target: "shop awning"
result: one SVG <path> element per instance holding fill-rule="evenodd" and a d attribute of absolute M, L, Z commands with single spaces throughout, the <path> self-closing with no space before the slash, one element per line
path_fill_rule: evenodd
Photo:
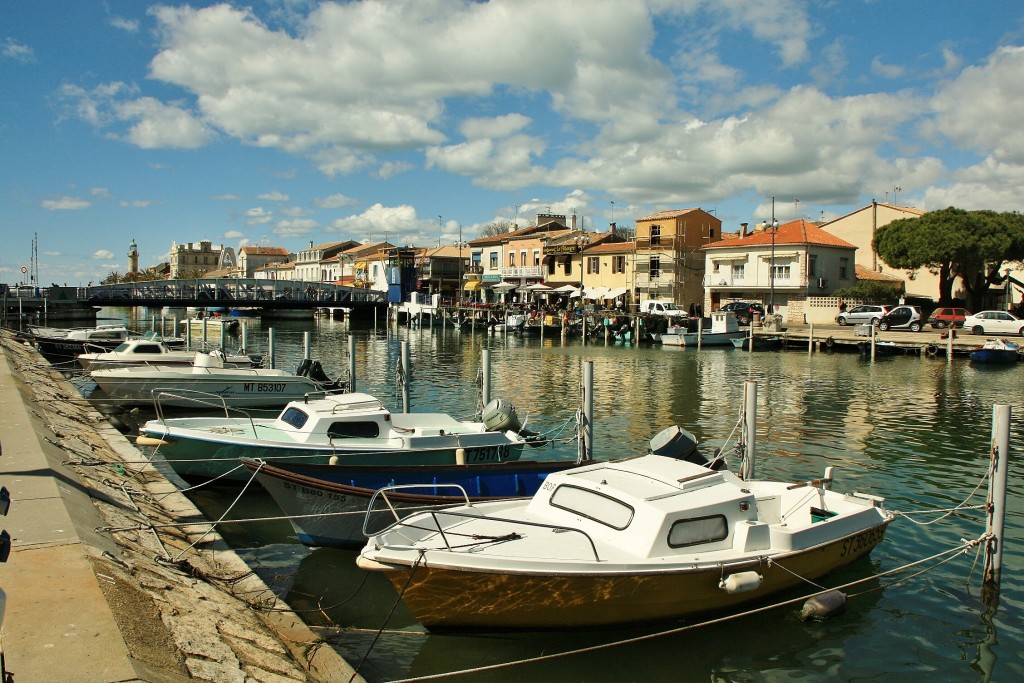
<path fill-rule="evenodd" d="M 608 291 L 604 296 L 605 299 L 614 299 L 627 293 L 628 289 L 624 287 L 614 288 Z"/>
<path fill-rule="evenodd" d="M 354 262 L 353 267 L 357 269 L 366 269 L 367 265 L 367 261 L 364 261 Z"/>
<path fill-rule="evenodd" d="M 720 254 L 716 255 L 711 255 L 710 260 L 714 262 L 743 261 L 746 261 L 748 257 L 747 254 Z"/>
<path fill-rule="evenodd" d="M 481 287 L 481 283 L 478 281 L 470 281 L 464 284 L 463 291 L 475 291 Z"/>

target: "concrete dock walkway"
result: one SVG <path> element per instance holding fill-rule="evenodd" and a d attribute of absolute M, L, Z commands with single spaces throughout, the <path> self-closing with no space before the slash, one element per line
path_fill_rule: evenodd
<path fill-rule="evenodd" d="M 205 536 L 194 550 L 188 547 L 209 529 L 198 510 L 150 465 L 140 464 L 141 454 L 100 415 L 32 349 L 25 347 L 8 332 L 0 330 L 0 483 L 11 491 L 11 514 L 0 521 L 13 537 L 10 561 L 0 566 L 0 586 L 8 596 L 0 637 L 6 665 L 18 681 L 348 681 L 354 675 L 351 667 L 297 618 L 215 533 Z M 154 530 L 161 523 L 196 521 L 195 527 Z"/>

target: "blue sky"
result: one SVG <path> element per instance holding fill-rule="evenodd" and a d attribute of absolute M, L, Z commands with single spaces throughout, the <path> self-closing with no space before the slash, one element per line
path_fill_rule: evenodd
<path fill-rule="evenodd" d="M 330 2 L 254 0 L 249 3 L 148 3 L 137 0 L 34 2 L 0 0 L 0 223 L 6 245 L 0 254 L 0 281 L 18 282 L 38 234 L 39 281 L 85 284 L 126 268 L 128 243 L 137 240 L 143 268 L 165 261 L 172 243 L 207 240 L 233 247 L 260 244 L 289 248 L 342 239 L 434 246 L 477 237 L 482 226 L 500 220 L 529 224 L 537 212 L 575 213 L 586 228 L 601 231 L 662 209 L 696 207 L 715 212 L 727 229 L 769 218 L 774 195 L 778 220 L 835 218 L 877 199 L 923 208 L 1020 210 L 1024 159 L 1024 7 L 1015 2 L 799 0 L 551 0 Z"/>

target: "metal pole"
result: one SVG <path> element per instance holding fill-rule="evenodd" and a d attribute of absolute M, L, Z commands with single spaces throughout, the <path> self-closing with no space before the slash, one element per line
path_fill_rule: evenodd
<path fill-rule="evenodd" d="M 275 353 L 276 349 L 275 338 L 275 330 L 271 327 L 268 331 L 268 348 L 269 366 L 272 370 L 276 368 L 276 362 Z"/>
<path fill-rule="evenodd" d="M 876 328 L 872 323 L 871 327 L 870 344 L 870 358 L 873 363 L 876 357 Z"/>
<path fill-rule="evenodd" d="M 186 315 L 185 321 L 186 329 L 186 345 L 190 350 L 193 346 L 192 339 L 192 328 L 191 319 Z"/>
<path fill-rule="evenodd" d="M 810 323 L 809 331 L 808 346 L 808 354 L 810 355 L 813 353 L 814 323 Z"/>
<path fill-rule="evenodd" d="M 241 325 L 240 339 L 241 343 L 240 353 L 247 353 L 248 344 L 247 342 L 248 336 L 248 332 L 247 325 L 243 322 Z"/>
<path fill-rule="evenodd" d="M 355 336 L 350 334 L 348 337 L 348 350 L 349 392 L 356 392 L 356 377 L 355 344 Z"/>
<path fill-rule="evenodd" d="M 403 404 L 403 413 L 410 413 L 409 381 L 408 380 L 410 369 L 410 361 L 408 341 L 402 341 L 400 355 L 400 379 Z"/>
<path fill-rule="evenodd" d="M 697 347 L 699 351 L 701 349 L 703 332 L 703 317 L 698 318 L 697 335 Z"/>
<path fill-rule="evenodd" d="M 303 359 L 311 359 L 311 332 L 306 330 L 303 334 Z"/>
<path fill-rule="evenodd" d="M 777 228 L 777 223 L 775 219 L 775 198 L 773 195 L 772 200 L 772 221 L 770 226 L 772 231 L 771 244 L 770 273 L 770 307 L 769 314 L 773 316 L 775 312 L 774 297 L 774 268 L 775 246 L 775 235 Z"/>
<path fill-rule="evenodd" d="M 953 341 L 955 333 L 955 328 L 951 325 L 949 328 L 947 339 L 947 348 L 946 352 L 947 358 L 947 364 L 952 363 L 953 355 Z"/>
<path fill-rule="evenodd" d="M 481 396 L 482 404 L 485 408 L 489 403 L 491 399 L 491 354 L 490 350 L 486 348 L 482 350 L 482 381 Z"/>
<path fill-rule="evenodd" d="M 993 598 L 997 597 L 1000 583 L 1002 552 L 1004 537 L 1004 523 L 1006 504 L 1009 446 L 1009 431 L 1011 408 L 1009 404 L 995 404 L 993 408 L 991 454 L 992 475 L 990 480 L 988 533 L 990 537 L 986 545 L 985 568 L 983 574 L 985 587 Z"/>
<path fill-rule="evenodd" d="M 754 477 L 755 469 L 756 442 L 757 400 L 757 382 L 750 380 L 745 382 L 743 398 L 744 416 L 744 435 L 745 447 L 743 461 L 741 467 L 740 477 L 745 480 L 750 480 Z"/>
<path fill-rule="evenodd" d="M 580 445 L 580 462 L 591 460 L 593 453 L 593 395 L 594 365 L 593 361 L 585 361 L 583 367 L 583 375 L 582 416 L 583 422 L 581 426 Z"/>

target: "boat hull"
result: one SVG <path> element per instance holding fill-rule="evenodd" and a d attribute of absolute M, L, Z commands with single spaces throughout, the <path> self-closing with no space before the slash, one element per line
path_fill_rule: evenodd
<path fill-rule="evenodd" d="M 156 373 L 150 376 L 113 377 L 102 374 L 124 372 L 120 370 L 102 370 L 93 373 L 93 378 L 103 391 L 104 397 L 116 400 L 129 405 L 148 405 L 153 403 L 155 395 L 162 394 L 160 401 L 162 405 L 189 408 L 201 407 L 200 401 L 204 401 L 214 408 L 224 405 L 237 408 L 281 407 L 293 400 L 300 400 L 308 393 L 323 392 L 323 387 L 307 377 L 291 375 L 254 375 L 247 377 L 200 376 L 183 373 L 176 377 L 171 373 Z M 237 369 L 236 372 L 256 372 Z"/>
<path fill-rule="evenodd" d="M 431 630 L 505 630 L 613 627 L 678 619 L 694 615 L 733 609 L 804 583 L 799 577 L 814 580 L 865 557 L 883 538 L 888 519 L 877 525 L 810 549 L 773 557 L 771 565 L 757 559 L 725 566 L 640 568 L 598 572 L 595 567 L 581 567 L 579 572 L 553 574 L 522 572 L 516 573 L 458 569 L 444 566 L 428 550 L 416 567 L 396 567 L 386 574 L 420 623 Z M 758 589 L 730 594 L 718 586 L 726 575 L 757 571 L 764 578 Z"/>
<path fill-rule="evenodd" d="M 687 333 L 676 336 L 680 337 L 681 345 L 686 346 L 697 346 L 699 341 L 700 346 L 732 346 L 732 339 L 741 339 L 745 336 L 745 332 L 740 331 L 738 332 L 730 332 L 710 333 L 706 332 L 702 334 L 694 333 Z M 663 344 L 665 343 L 663 334 Z"/>
<path fill-rule="evenodd" d="M 970 359 L 972 363 L 1005 365 L 1017 363 L 1019 357 L 1019 352 L 1015 349 L 976 349 L 970 352 Z"/>
<path fill-rule="evenodd" d="M 372 444 L 366 441 L 349 440 L 345 447 L 335 444 L 300 446 L 255 439 L 240 441 L 233 439 L 218 439 L 213 435 L 199 433 L 169 435 L 154 428 L 142 430 L 148 437 L 161 441 L 157 451 L 179 476 L 191 481 L 205 481 L 216 478 L 226 482 L 247 482 L 250 476 L 240 465 L 240 458 L 260 459 L 272 463 L 328 465 L 333 457 L 341 465 L 386 467 L 401 466 L 436 466 L 457 464 L 460 450 L 464 462 L 471 465 L 514 461 L 520 459 L 524 446 L 523 442 L 512 442 L 499 433 L 455 436 L 446 439 L 436 438 L 430 448 L 403 449 L 401 443 Z"/>
<path fill-rule="evenodd" d="M 426 484 L 426 486 L 389 493 L 387 500 L 401 518 L 427 507 L 457 504 L 467 500 L 452 485 L 460 485 L 472 502 L 514 497 L 533 496 L 548 474 L 577 466 L 576 462 L 551 462 L 519 461 L 499 464 L 419 466 L 341 466 L 304 464 L 280 466 L 244 459 L 245 466 L 267 490 L 287 516 L 300 542 L 309 546 L 360 547 L 365 544 L 364 521 L 372 534 L 396 521 L 392 513 L 381 509 L 383 502 L 367 517 L 368 502 L 377 490 L 386 486 Z"/>

